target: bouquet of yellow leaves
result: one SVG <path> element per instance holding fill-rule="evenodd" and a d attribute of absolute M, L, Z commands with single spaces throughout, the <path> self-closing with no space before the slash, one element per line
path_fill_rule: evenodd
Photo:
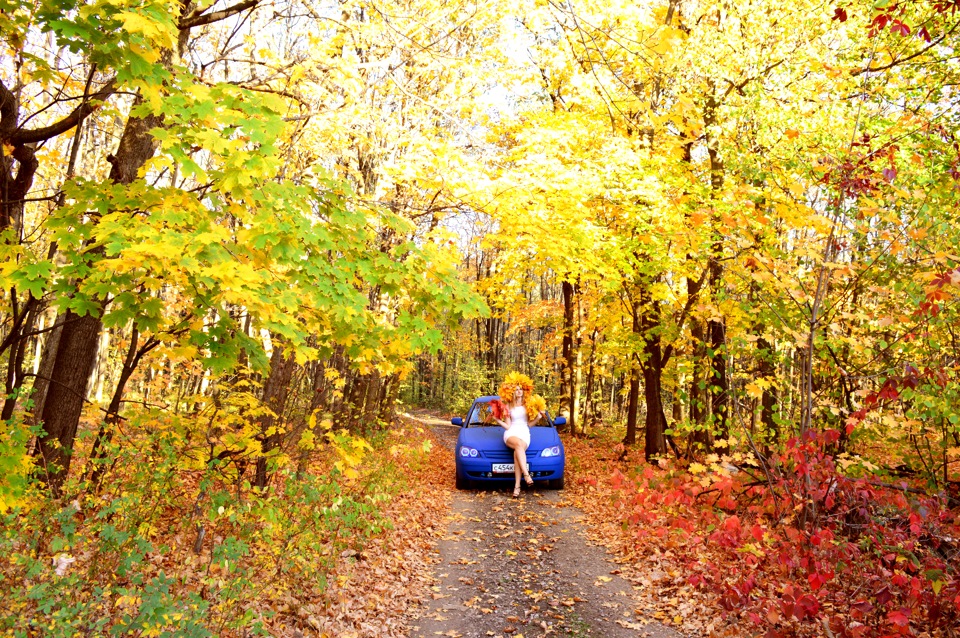
<path fill-rule="evenodd" d="M 546 409 L 546 404 L 545 400 L 541 395 L 531 394 L 525 402 L 525 406 L 527 411 L 528 420 L 532 422 L 537 417 L 538 413 L 545 413 Z"/>

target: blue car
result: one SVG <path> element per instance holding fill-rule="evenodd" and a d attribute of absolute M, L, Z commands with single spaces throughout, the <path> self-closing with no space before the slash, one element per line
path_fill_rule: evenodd
<path fill-rule="evenodd" d="M 500 398 L 496 396 L 484 396 L 476 399 L 471 406 L 465 420 L 460 417 L 453 418 L 451 423 L 461 427 L 455 450 L 456 458 L 456 485 L 458 489 L 468 489 L 473 484 L 494 484 L 506 481 L 514 481 L 514 465 L 513 452 L 503 441 L 504 428 L 494 422 L 489 403 Z M 537 482 L 546 481 L 551 489 L 562 489 L 564 485 L 565 451 L 555 426 L 566 424 L 566 419 L 561 416 L 552 421 L 548 412 L 538 425 L 531 427 L 531 442 L 526 452 L 530 475 Z"/>

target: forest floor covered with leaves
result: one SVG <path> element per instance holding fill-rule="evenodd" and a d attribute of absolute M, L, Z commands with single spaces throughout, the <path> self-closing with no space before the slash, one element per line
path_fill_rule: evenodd
<path fill-rule="evenodd" d="M 611 455 L 609 447 L 567 437 L 568 471 L 566 490 L 524 489 L 520 499 L 513 499 L 508 489 L 455 490 L 453 448 L 458 430 L 425 411 L 400 417 L 398 431 L 429 441 L 419 461 L 396 468 L 406 475 L 409 488 L 397 494 L 382 514 L 393 522 L 390 529 L 369 541 L 360 552 L 345 550 L 338 560 L 329 590 L 313 604 L 299 606 L 287 627 L 288 635 L 299 636 L 312 629 L 327 637 L 364 638 L 391 636 L 468 638 L 481 637 L 584 636 L 670 638 L 677 636 L 735 636 L 752 634 L 756 629 L 734 617 L 726 619 L 717 599 L 690 585 L 681 559 L 667 547 L 642 555 L 636 551 L 633 535 L 625 530 L 609 479 L 616 467 L 632 461 Z"/>
<path fill-rule="evenodd" d="M 451 488 L 444 483 L 453 470 L 452 459 L 418 423 L 402 420 L 365 440 L 341 431 L 328 431 L 312 460 L 301 470 L 276 472 L 267 491 L 252 489 L 246 480 L 238 481 L 233 464 L 188 465 L 184 458 L 204 451 L 191 449 L 176 423 L 153 422 L 153 439 L 135 446 L 107 473 L 103 489 L 96 490 L 81 481 L 67 483 L 63 500 L 30 494 L 30 506 L 0 516 L 0 635 L 63 637 L 78 635 L 275 636 L 398 637 L 408 635 L 408 610 L 419 606 L 432 584 L 430 559 L 450 507 Z"/>
<path fill-rule="evenodd" d="M 795 497 L 803 475 L 783 466 L 786 478 L 758 480 L 763 471 L 726 455 L 708 454 L 708 467 L 697 463 L 681 464 L 665 459 L 656 466 L 645 462 L 642 449 L 626 447 L 602 433 L 600 439 L 566 439 L 566 450 L 573 481 L 568 481 L 568 497 L 585 512 L 595 538 L 616 554 L 645 609 L 691 636 L 840 637 L 955 636 L 960 600 L 956 571 L 960 557 L 960 511 L 947 495 L 929 495 L 922 485 L 880 477 L 849 477 L 840 473 L 818 442 L 803 450 L 809 461 L 804 473 L 812 482 L 819 519 L 804 526 L 802 519 L 811 503 Z"/>
<path fill-rule="evenodd" d="M 562 492 L 535 487 L 523 490 L 520 498 L 514 499 L 509 486 L 455 492 L 444 535 L 433 554 L 435 583 L 420 618 L 415 619 L 410 636 L 426 638 L 437 635 L 454 637 L 491 636 L 584 636 L 672 638 L 680 635 L 660 624 L 635 605 L 631 585 L 621 577 L 621 570 L 599 543 L 590 541 L 581 510 L 571 505 Z M 452 456 L 458 429 L 426 417 L 442 447 Z"/>
<path fill-rule="evenodd" d="M 501 490 L 455 491 L 451 449 L 457 431 L 420 412 L 417 421 L 434 423 L 429 465 L 416 489 L 394 505 L 407 516 L 380 543 L 396 543 L 412 549 L 414 557 L 395 576 L 412 592 L 397 599 L 420 604 L 401 621 L 410 636 L 490 637 L 562 635 L 641 636 L 949 636 L 954 583 L 947 576 L 932 585 L 946 606 L 921 591 L 936 573 L 906 566 L 912 554 L 909 543 L 883 550 L 888 553 L 829 565 L 821 546 L 845 547 L 823 531 L 792 540 L 801 544 L 795 556 L 785 555 L 790 546 L 778 544 L 776 523 L 749 507 L 750 497 L 735 503 L 724 485 L 701 490 L 712 497 L 684 504 L 682 492 L 698 494 L 697 489 L 670 487 L 679 475 L 694 480 L 698 477 L 677 468 L 657 468 L 643 461 L 642 451 L 616 445 L 612 440 L 565 438 L 568 462 L 565 491 L 525 490 L 520 500 Z M 658 481 L 662 481 L 660 505 L 637 498 Z M 953 526 L 947 525 L 939 532 L 948 544 Z M 363 583 L 369 565 L 352 577 Z M 924 524 L 922 534 L 933 534 L 933 522 Z M 900 523 L 889 508 L 891 530 Z M 344 602 L 344 610 L 364 607 Z"/>
<path fill-rule="evenodd" d="M 615 471 L 645 465 L 642 450 L 632 450 L 624 454 L 614 445 L 597 445 L 595 441 L 567 438 L 565 442 L 568 460 L 573 479 L 567 483 L 566 496 L 570 501 L 583 510 L 590 526 L 591 537 L 613 553 L 622 567 L 624 577 L 632 584 L 638 607 L 654 618 L 675 628 L 687 636 L 742 636 L 758 634 L 757 629 L 723 609 L 716 596 L 692 585 L 687 567 L 698 558 L 689 555 L 689 549 L 675 546 L 654 526 L 627 525 L 621 501 L 613 487 L 611 479 Z M 750 567 L 744 565 L 725 565 L 726 572 L 735 574 Z"/>
<path fill-rule="evenodd" d="M 595 439 L 564 436 L 567 456 L 566 490 L 525 489 L 518 500 L 506 489 L 456 491 L 453 449 L 458 429 L 425 412 L 401 416 L 368 442 L 334 431 L 304 473 L 277 476 L 271 489 L 261 493 L 226 482 L 223 471 L 202 473 L 184 468 L 175 429 L 157 431 L 154 448 L 133 448 L 111 490 L 37 502 L 35 508 L 6 516 L 0 529 L 0 591 L 4 610 L 0 634 L 65 636 L 176 630 L 176 636 L 248 636 L 251 629 L 270 636 L 328 638 L 582 636 L 669 638 L 676 636 L 858 637 L 889 636 L 950 637 L 960 598 L 955 572 L 959 523 L 954 510 L 936 510 L 912 491 L 910 502 L 887 499 L 881 509 L 863 510 L 859 537 L 840 538 L 850 526 L 838 518 L 801 533 L 791 512 L 773 519 L 748 480 L 733 480 L 731 464 L 714 469 L 646 464 L 641 450 L 624 447 L 600 431 Z M 871 485 L 853 482 L 827 495 L 840 500 L 845 492 Z"/>

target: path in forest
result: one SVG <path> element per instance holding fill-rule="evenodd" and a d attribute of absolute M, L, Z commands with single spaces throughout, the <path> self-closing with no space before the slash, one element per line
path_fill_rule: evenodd
<path fill-rule="evenodd" d="M 604 549 L 588 541 L 581 511 L 563 501 L 562 492 L 539 488 L 525 489 L 519 499 L 512 498 L 512 484 L 502 489 L 479 489 L 455 492 L 446 534 L 436 548 L 436 584 L 421 616 L 413 622 L 413 638 L 433 638 L 437 636 L 472 638 L 476 637 L 527 638 L 545 636 L 674 638 L 682 634 L 637 614 L 631 585 L 620 577 L 617 565 L 611 562 Z M 434 417 L 418 414 L 415 418 L 432 428 L 443 445 L 453 452 L 459 428 Z"/>

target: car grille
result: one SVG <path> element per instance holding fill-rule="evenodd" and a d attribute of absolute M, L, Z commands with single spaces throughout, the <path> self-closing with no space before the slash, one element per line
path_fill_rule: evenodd
<path fill-rule="evenodd" d="M 479 471 L 468 471 L 467 474 L 470 478 L 489 479 L 502 480 L 512 480 L 513 476 L 512 474 L 497 474 L 495 475 L 489 472 Z M 554 476 L 557 472 L 550 470 L 545 471 L 531 471 L 531 476 L 536 479 L 546 479 Z"/>
<path fill-rule="evenodd" d="M 484 450 L 483 453 L 484 457 L 492 460 L 501 461 L 513 461 L 513 451 L 508 449 L 506 450 Z M 540 450 L 534 450 L 528 449 L 526 453 L 528 458 L 534 457 L 540 455 Z"/>

